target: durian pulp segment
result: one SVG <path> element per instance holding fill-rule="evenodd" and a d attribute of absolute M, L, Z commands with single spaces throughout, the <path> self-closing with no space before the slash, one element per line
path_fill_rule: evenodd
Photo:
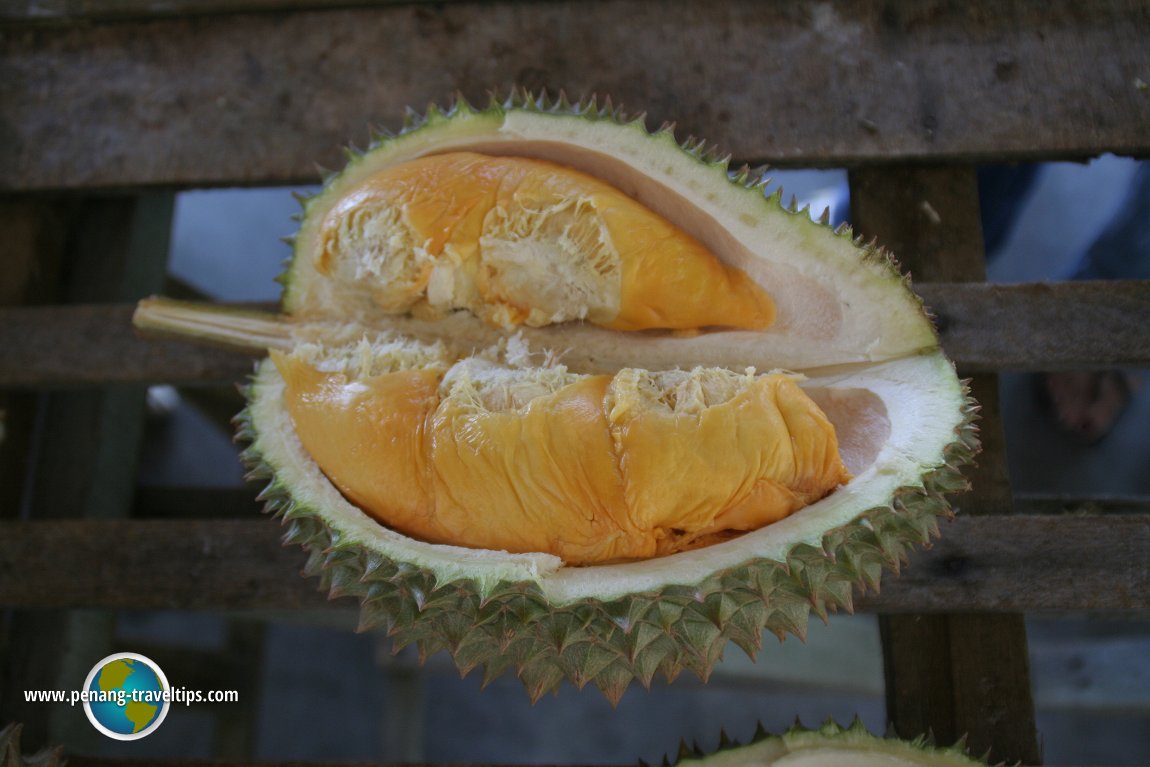
<path fill-rule="evenodd" d="M 423 541 L 521 553 L 548 552 L 571 564 L 591 564 L 672 554 L 770 524 L 819 499 L 850 478 L 838 454 L 834 427 L 790 375 L 707 369 L 655 373 L 631 368 L 612 376 L 573 373 L 553 361 L 537 360 L 514 338 L 499 347 L 458 361 L 449 360 L 442 347 L 392 339 L 376 342 L 377 356 L 370 358 L 370 341 L 328 349 L 305 343 L 293 354 L 272 353 L 284 386 L 284 401 L 301 444 L 347 498 L 393 529 Z"/>
<path fill-rule="evenodd" d="M 725 265 L 689 234 L 603 181 L 581 172 L 543 160 L 454 152 L 411 160 L 379 171 L 348 190 L 324 216 L 314 259 L 316 272 L 333 280 L 333 289 L 371 303 L 383 312 L 440 316 L 465 308 L 493 325 L 509 328 L 585 320 L 615 330 L 689 330 L 713 326 L 761 330 L 772 325 L 775 311 L 770 295 L 738 269 Z"/>

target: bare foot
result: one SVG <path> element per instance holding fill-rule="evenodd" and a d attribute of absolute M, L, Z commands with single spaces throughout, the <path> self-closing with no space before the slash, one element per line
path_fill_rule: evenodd
<path fill-rule="evenodd" d="M 1112 429 L 1141 382 L 1122 371 L 1111 370 L 1107 371 L 1082 371 L 1051 373 L 1040 376 L 1040 394 L 1049 406 L 1060 428 L 1076 436 L 1087 444 L 1097 443 Z"/>

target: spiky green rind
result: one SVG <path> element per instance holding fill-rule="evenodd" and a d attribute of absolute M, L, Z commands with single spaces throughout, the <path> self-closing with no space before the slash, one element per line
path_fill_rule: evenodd
<path fill-rule="evenodd" d="M 754 764 L 766 767 L 790 755 L 815 752 L 826 759 L 836 755 L 841 763 L 850 764 L 865 756 L 881 762 L 883 756 L 900 765 L 921 765 L 925 767 L 986 767 L 986 763 L 972 758 L 966 753 L 963 742 L 949 747 L 938 747 L 925 735 L 909 741 L 872 735 L 857 718 L 848 728 L 829 720 L 817 729 L 807 729 L 798 724 L 778 736 L 768 733 L 760 726 L 749 743 L 741 744 L 731 741 L 724 736 L 718 751 L 708 754 L 682 743 L 674 762 L 668 759 L 663 763 L 677 767 L 741 767 Z"/>
<path fill-rule="evenodd" d="M 415 645 L 423 657 L 445 649 L 464 673 L 479 669 L 486 680 L 514 670 L 534 698 L 557 689 L 565 678 L 580 687 L 592 683 L 616 701 L 634 679 L 647 686 L 658 675 L 672 680 L 686 669 L 705 679 L 731 641 L 753 656 L 765 633 L 804 635 L 809 615 L 851 608 L 854 587 L 877 590 L 882 570 L 898 570 L 910 550 L 937 535 L 937 518 L 951 513 L 944 494 L 966 487 L 958 469 L 977 451 L 972 403 L 937 350 L 938 339 L 917 297 L 887 252 L 783 204 L 781 191 L 765 197 L 765 172 L 730 168 L 728 160 L 694 138 L 679 144 L 670 125 L 653 132 L 612 105 L 518 92 L 477 109 L 460 98 L 449 110 L 430 107 L 425 115 L 411 113 L 401 132 L 378 135 L 366 153 L 351 152 L 347 169 L 326 179 L 323 192 L 308 200 L 285 293 L 286 311 L 348 312 L 309 270 L 319 224 L 333 202 L 382 167 L 427 153 L 501 141 L 551 141 L 615 152 L 612 157 L 657 183 L 676 189 L 740 242 L 769 242 L 776 251 L 756 255 L 840 291 L 839 304 L 850 309 L 839 344 L 823 343 L 821 362 L 782 356 L 773 364 L 805 369 L 827 364 L 930 358 L 914 379 L 927 391 L 911 409 L 892 399 L 900 438 L 862 480 L 766 530 L 705 550 L 647 563 L 566 569 L 550 555 L 507 555 L 478 558 L 474 551 L 420 544 L 379 526 L 348 505 L 305 459 L 283 462 L 277 440 L 294 440 L 290 427 L 261 407 L 277 397 L 258 376 L 240 421 L 240 435 L 252 443 L 244 455 L 253 475 L 269 480 L 262 497 L 287 526 L 286 539 L 309 550 L 307 569 L 332 596 L 355 596 L 362 604 L 361 627 L 386 629 L 399 647 Z M 805 354 L 821 344 L 802 339 L 788 348 Z M 934 427 L 919 431 L 917 418 L 933 421 Z"/>
<path fill-rule="evenodd" d="M 922 484 L 903 487 L 885 504 L 861 510 L 853 520 L 824 532 L 818 545 L 797 542 L 780 558 L 757 558 L 704 575 L 608 599 L 584 598 L 562 603 L 548 598 L 537 579 L 500 580 L 448 575 L 422 563 L 392 560 L 327 522 L 323 510 L 305 500 L 266 456 L 250 405 L 237 419 L 240 438 L 251 443 L 243 454 L 252 478 L 268 481 L 261 497 L 269 510 L 286 524 L 285 542 L 302 545 L 309 553 L 305 573 L 319 577 L 321 587 L 333 597 L 350 596 L 361 602 L 360 629 L 386 629 L 398 648 L 415 644 L 422 658 L 446 650 L 464 673 L 479 669 L 486 681 L 513 669 L 534 699 L 556 690 L 565 678 L 580 688 L 591 682 L 616 702 L 634 679 L 647 687 L 657 675 L 671 680 L 687 669 L 705 680 L 731 641 L 753 657 L 766 630 L 782 638 L 791 633 L 803 637 L 810 612 L 824 619 L 830 611 L 852 609 L 854 587 L 877 591 L 882 570 L 898 570 L 910 551 L 938 535 L 937 518 L 951 515 L 946 495 L 967 487 L 959 470 L 978 452 L 974 404 L 963 387 L 963 414 L 940 463 L 922 478 Z M 258 399 L 258 382 L 247 392 L 250 403 Z"/>
<path fill-rule="evenodd" d="M 22 725 L 17 723 L 11 723 L 0 729 L 0 767 L 64 767 L 65 761 L 62 757 L 62 751 L 60 747 L 42 750 L 32 755 L 23 755 L 20 744 Z"/>

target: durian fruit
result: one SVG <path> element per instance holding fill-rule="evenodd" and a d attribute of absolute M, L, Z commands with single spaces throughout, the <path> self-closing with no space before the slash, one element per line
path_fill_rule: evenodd
<path fill-rule="evenodd" d="M 464 101 L 411 118 L 399 135 L 383 135 L 305 203 L 279 317 L 155 301 L 142 302 L 136 321 L 141 328 L 272 350 L 247 389 L 249 404 L 238 422 L 252 476 L 268 481 L 262 497 L 287 526 L 286 539 L 310 550 L 307 568 L 333 594 L 360 598 L 362 628 L 384 627 L 400 647 L 415 644 L 423 656 L 446 649 L 464 673 L 480 668 L 486 680 L 513 669 L 534 699 L 567 681 L 595 685 L 616 701 L 629 684 L 691 671 L 705 679 L 730 641 L 753 656 L 766 632 L 803 635 L 809 614 L 851 608 L 854 587 L 877 589 L 882 568 L 898 569 L 909 548 L 938 534 L 936 519 L 950 513 L 944 494 L 966 487 L 958 469 L 977 451 L 973 404 L 943 352 L 922 304 L 887 254 L 764 195 L 762 174 L 732 169 L 699 142 L 677 143 L 670 127 L 653 133 L 613 108 L 517 94 L 478 110 Z"/>
<path fill-rule="evenodd" d="M 751 741 L 744 745 L 730 740 L 723 734 L 718 751 L 708 754 L 682 743 L 674 767 L 828 767 L 986 767 L 986 762 L 975 760 L 966 754 L 962 743 L 946 748 L 937 748 L 924 737 L 909 741 L 896 738 L 874 736 L 857 720 L 850 726 L 845 728 L 829 720 L 816 730 L 805 729 L 798 724 L 780 735 L 769 734 L 760 725 Z M 671 767 L 671 759 L 664 759 L 664 767 Z"/>
<path fill-rule="evenodd" d="M 62 749 L 58 747 L 54 748 L 44 749 L 32 755 L 25 755 L 21 750 L 20 740 L 21 740 L 22 725 L 18 723 L 9 723 L 0 730 L 0 767 L 64 767 L 66 762 L 62 757 Z"/>

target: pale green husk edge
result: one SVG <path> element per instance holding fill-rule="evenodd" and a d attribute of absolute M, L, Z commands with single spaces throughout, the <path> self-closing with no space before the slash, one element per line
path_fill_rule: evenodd
<path fill-rule="evenodd" d="M 788 755 L 811 752 L 848 758 L 861 755 L 884 756 L 926 767 L 986 767 L 986 760 L 977 760 L 967 754 L 962 741 L 951 747 L 938 747 L 925 735 L 912 740 L 904 740 L 893 737 L 879 737 L 872 734 L 857 719 L 848 728 L 829 720 L 817 729 L 808 729 L 798 724 L 778 735 L 770 734 L 759 725 L 750 742 L 742 744 L 732 741 L 723 732 L 717 752 L 706 753 L 683 742 L 675 758 L 664 758 L 663 767 L 743 767 L 747 765 L 769 765 Z"/>

